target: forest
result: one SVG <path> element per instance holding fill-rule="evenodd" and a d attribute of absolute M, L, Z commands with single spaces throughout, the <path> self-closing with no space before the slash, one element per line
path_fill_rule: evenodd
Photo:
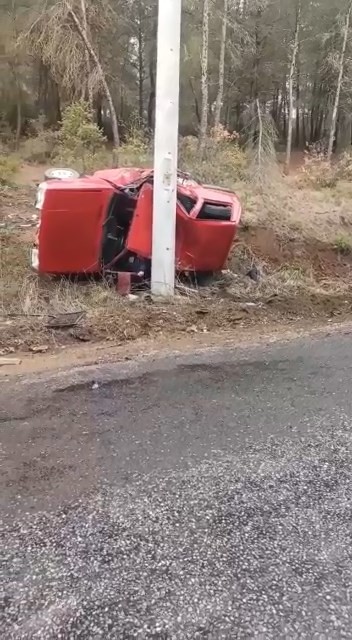
<path fill-rule="evenodd" d="M 221 125 L 227 132 L 248 138 L 248 128 L 259 129 L 258 122 L 265 123 L 269 135 L 275 138 L 275 144 L 287 150 L 287 164 L 292 148 L 304 149 L 318 142 L 331 156 L 332 150 L 347 150 L 351 144 L 351 120 L 352 76 L 350 26 L 352 4 L 349 0 L 184 0 L 182 14 L 180 132 L 182 136 L 199 136 L 201 144 L 212 129 Z M 32 135 L 34 127 L 59 127 L 64 109 L 69 105 L 83 99 L 89 103 L 95 121 L 116 147 L 125 140 L 131 128 L 151 137 L 154 124 L 156 68 L 157 0 L 1 0 L 0 72 L 0 133 L 3 144 L 12 140 L 17 147 L 22 137 Z"/>

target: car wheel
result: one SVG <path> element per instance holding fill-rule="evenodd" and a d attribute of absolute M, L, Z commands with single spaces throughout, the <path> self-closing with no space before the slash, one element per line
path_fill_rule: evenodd
<path fill-rule="evenodd" d="M 60 180 L 71 179 L 78 179 L 81 175 L 76 171 L 69 168 L 51 168 L 46 170 L 44 174 L 44 178 L 46 181 L 56 179 Z"/>

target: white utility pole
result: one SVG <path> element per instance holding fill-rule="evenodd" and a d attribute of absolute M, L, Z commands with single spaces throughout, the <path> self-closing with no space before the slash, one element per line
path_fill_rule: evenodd
<path fill-rule="evenodd" d="M 181 19 L 181 10 L 182 0 L 159 0 L 158 7 L 157 66 L 154 155 L 153 235 L 152 254 L 152 294 L 171 297 L 174 293 L 175 269 L 175 246 L 178 144 L 180 55 Z"/>

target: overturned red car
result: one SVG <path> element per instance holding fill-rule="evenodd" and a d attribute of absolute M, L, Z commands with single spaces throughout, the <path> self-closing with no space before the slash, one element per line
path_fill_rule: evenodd
<path fill-rule="evenodd" d="M 148 281 L 151 272 L 152 236 L 153 171 L 135 168 L 122 168 L 99 171 L 90 176 L 83 176 L 64 170 L 53 171 L 38 187 L 36 205 L 40 215 L 36 239 L 31 255 L 31 266 L 41 274 L 63 275 L 82 274 L 125 274 L 134 280 Z M 176 231 L 176 270 L 181 273 L 185 272 L 199 274 L 219 271 L 224 267 L 239 225 L 241 214 L 240 201 L 235 194 L 225 189 L 201 184 L 184 173 L 178 172 Z"/>

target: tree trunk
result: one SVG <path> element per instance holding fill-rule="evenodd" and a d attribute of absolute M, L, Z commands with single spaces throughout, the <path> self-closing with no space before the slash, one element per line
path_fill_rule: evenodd
<path fill-rule="evenodd" d="M 90 57 L 89 51 L 88 52 L 87 48 L 85 52 L 86 54 L 87 81 L 85 86 L 83 86 L 82 95 L 84 100 L 88 95 L 88 99 L 91 110 L 93 111 L 93 93 L 90 81 L 91 70 Z M 82 28 L 88 40 L 89 39 L 88 32 L 88 27 L 86 5 L 86 0 L 80 0 L 81 4 L 82 20 Z"/>
<path fill-rule="evenodd" d="M 201 122 L 201 116 L 200 111 L 198 98 L 193 84 L 193 80 L 190 76 L 189 81 L 190 86 L 194 99 L 194 103 L 195 113 L 197 120 L 199 126 Z"/>
<path fill-rule="evenodd" d="M 215 129 L 218 129 L 220 124 L 221 118 L 221 113 L 223 101 L 224 89 L 225 62 L 226 42 L 227 29 L 228 15 L 228 0 L 224 0 L 223 13 L 222 27 L 221 44 L 220 50 L 219 71 L 218 91 L 217 95 L 214 120 L 214 125 Z"/>
<path fill-rule="evenodd" d="M 262 152 L 263 134 L 263 130 L 262 117 L 259 99 L 257 97 L 256 102 L 257 111 L 258 119 L 258 166 L 260 169 L 262 162 Z"/>
<path fill-rule="evenodd" d="M 322 109 L 318 112 L 318 116 L 316 120 L 316 124 L 314 140 L 316 142 L 321 140 L 323 136 L 324 122 L 324 112 Z"/>
<path fill-rule="evenodd" d="M 199 149 L 201 157 L 204 155 L 207 135 L 208 121 L 209 85 L 208 84 L 208 67 L 209 45 L 209 0 L 203 0 L 203 13 L 202 36 L 201 74 L 201 82 L 202 102 L 201 117 L 199 141 Z"/>
<path fill-rule="evenodd" d="M 114 148 L 118 148 L 120 143 L 118 124 L 116 112 L 109 87 L 102 67 L 98 57 L 94 50 L 93 46 L 90 42 L 86 33 L 82 27 L 76 14 L 68 3 L 66 3 L 69 16 L 71 17 L 79 35 L 81 38 L 85 47 L 96 67 L 99 75 L 101 84 L 103 88 L 109 108 L 112 126 L 113 142 Z"/>
<path fill-rule="evenodd" d="M 256 12 L 255 33 L 255 49 L 254 60 L 253 77 L 251 93 L 252 93 L 255 101 L 259 98 L 259 71 L 261 58 L 262 46 L 263 39 L 261 31 L 261 21 L 263 10 L 260 6 Z"/>
<path fill-rule="evenodd" d="M 22 129 L 22 93 L 20 81 L 18 75 L 17 58 L 14 64 L 10 63 L 10 68 L 12 73 L 14 84 L 16 88 L 16 124 L 15 145 L 15 149 L 18 150 L 19 146 L 21 133 Z"/>
<path fill-rule="evenodd" d="M 18 95 L 16 109 L 16 128 L 15 147 L 17 151 L 19 147 L 19 146 L 22 128 L 22 111 L 21 96 L 19 92 Z"/>
<path fill-rule="evenodd" d="M 52 123 L 56 125 L 62 120 L 61 107 L 61 103 L 59 87 L 56 81 L 52 79 L 52 105 L 53 103 L 52 111 L 53 117 Z"/>
<path fill-rule="evenodd" d="M 301 102 L 300 98 L 301 94 L 301 88 L 300 84 L 301 80 L 300 65 L 300 48 L 298 45 L 297 57 L 297 61 L 296 68 L 297 66 L 296 81 L 296 139 L 295 143 L 297 148 L 300 148 L 301 144 L 301 133 L 300 129 L 301 111 Z"/>
<path fill-rule="evenodd" d="M 272 100 L 272 104 L 271 115 L 277 127 L 278 125 L 278 120 L 279 100 L 279 91 L 277 90 L 273 93 Z"/>
<path fill-rule="evenodd" d="M 339 72 L 334 103 L 331 122 L 327 156 L 328 160 L 330 162 L 333 151 L 338 111 L 344 70 L 345 57 L 347 45 L 349 31 L 352 6 L 352 0 L 349 3 L 343 30 L 343 40 L 339 63 Z"/>
<path fill-rule="evenodd" d="M 302 122 L 302 137 L 304 148 L 305 150 L 307 145 L 308 140 L 307 139 L 307 135 L 306 131 L 307 131 L 306 123 L 306 119 L 305 112 L 303 113 Z"/>
<path fill-rule="evenodd" d="M 289 103 L 288 126 L 287 138 L 286 155 L 286 171 L 288 174 L 290 167 L 292 144 L 293 116 L 294 107 L 293 98 L 293 82 L 296 66 L 296 62 L 299 43 L 300 22 L 301 12 L 301 0 L 297 0 L 296 24 L 295 29 L 294 40 L 292 48 L 292 52 L 289 76 Z"/>
<path fill-rule="evenodd" d="M 336 149 L 338 153 L 349 150 L 351 145 L 352 125 L 352 118 L 350 113 L 342 113 L 340 112 L 339 116 L 338 129 L 336 137 Z"/>
<path fill-rule="evenodd" d="M 155 113 L 156 87 L 156 82 L 154 66 L 151 60 L 149 67 L 150 86 L 150 90 L 148 104 L 148 128 L 151 133 L 154 129 Z"/>
<path fill-rule="evenodd" d="M 138 9 L 138 78 L 139 100 L 139 124 L 142 129 L 144 125 L 144 41 L 142 25 L 142 4 L 141 0 L 139 0 Z"/>
<path fill-rule="evenodd" d="M 317 91 L 316 80 L 314 80 L 314 82 L 312 92 L 312 101 L 310 115 L 310 126 L 309 143 L 311 144 L 314 140 L 315 123 L 316 107 L 316 95 Z"/>
<path fill-rule="evenodd" d="M 157 16 L 153 11 L 152 18 L 151 40 L 152 44 L 149 55 L 149 79 L 150 87 L 148 103 L 148 128 L 150 133 L 152 133 L 155 127 L 155 113 L 156 91 L 156 83 L 157 49 L 156 45 L 157 39 L 157 24 L 158 20 Z"/>
<path fill-rule="evenodd" d="M 102 96 L 100 92 L 99 91 L 96 95 L 95 100 L 95 105 L 94 105 L 96 117 L 96 123 L 98 127 L 102 132 L 104 128 L 102 109 L 103 104 L 102 103 Z"/>
<path fill-rule="evenodd" d="M 287 95 L 286 86 L 285 86 L 282 98 L 282 110 L 283 130 L 283 135 L 286 140 L 287 138 Z"/>

